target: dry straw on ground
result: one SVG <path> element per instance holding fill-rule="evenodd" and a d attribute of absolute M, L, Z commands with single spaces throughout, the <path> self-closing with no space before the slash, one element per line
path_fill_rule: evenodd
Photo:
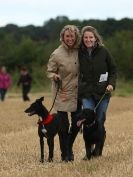
<path fill-rule="evenodd" d="M 55 157 L 53 163 L 45 163 L 43 164 L 39 163 L 40 150 L 39 147 L 39 141 L 37 133 L 37 116 L 30 118 L 24 113 L 25 108 L 31 103 L 23 103 L 20 97 L 8 97 L 2 104 L 0 101 L 0 177 L 58 177 L 98 177 L 133 177 L 133 111 L 133 97 L 127 98 L 116 97 L 112 97 L 110 105 L 108 110 L 107 117 L 106 125 L 107 135 L 106 141 L 102 157 L 88 161 L 83 161 L 82 158 L 85 154 L 83 141 L 82 134 L 79 134 L 76 140 L 74 145 L 75 161 L 72 163 L 62 163 L 60 160 L 60 152 L 59 147 L 58 136 L 56 136 L 55 141 Z M 50 97 L 46 96 L 44 103 L 49 109 L 52 103 Z M 40 96 L 42 94 L 32 96 L 32 101 Z M 45 154 L 47 157 L 47 146 L 45 143 Z"/>

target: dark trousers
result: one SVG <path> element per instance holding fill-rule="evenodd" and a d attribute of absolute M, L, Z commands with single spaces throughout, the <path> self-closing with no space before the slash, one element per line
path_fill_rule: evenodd
<path fill-rule="evenodd" d="M 72 114 L 71 117 L 71 124 L 68 135 L 68 156 L 71 156 L 73 153 L 73 149 L 72 151 L 73 144 L 80 129 L 81 128 L 77 127 L 77 116 L 76 118 L 77 113 L 76 112 Z"/>
<path fill-rule="evenodd" d="M 62 160 L 65 160 L 67 157 L 67 149 L 68 135 L 69 126 L 68 113 L 66 112 L 58 111 L 58 115 L 61 119 L 61 131 L 59 133 L 59 141 L 60 145 L 61 155 Z"/>
<path fill-rule="evenodd" d="M 68 158 L 72 159 L 71 158 L 71 157 L 73 158 L 75 158 L 71 156 L 73 156 L 73 152 L 72 147 L 73 149 L 73 144 L 80 129 L 81 128 L 77 127 L 77 116 L 80 112 L 82 107 L 81 106 L 81 102 L 78 102 L 77 111 L 72 113 L 71 114 L 71 124 L 68 135 L 68 147 L 67 145 L 68 149 L 67 147 L 68 153 Z"/>
<path fill-rule="evenodd" d="M 7 89 L 0 88 L 0 97 L 1 101 L 4 101 L 7 90 Z"/>
<path fill-rule="evenodd" d="M 22 87 L 22 96 L 24 101 L 29 101 L 30 99 L 28 95 L 28 94 L 30 91 L 31 87 L 29 85 L 25 85 L 23 86 Z"/>
<path fill-rule="evenodd" d="M 67 157 L 69 160 L 69 155 L 70 157 L 72 153 L 73 155 L 72 146 L 73 148 L 73 144 L 78 133 L 80 128 L 78 127 L 77 126 L 77 114 L 80 112 L 81 108 L 81 104 L 78 104 L 78 107 L 76 112 L 71 112 L 71 125 L 69 130 L 69 125 L 68 114 L 69 113 L 65 112 L 58 111 L 58 115 L 61 116 L 62 120 L 62 130 L 59 136 L 60 145 L 61 153 L 62 160 Z"/>

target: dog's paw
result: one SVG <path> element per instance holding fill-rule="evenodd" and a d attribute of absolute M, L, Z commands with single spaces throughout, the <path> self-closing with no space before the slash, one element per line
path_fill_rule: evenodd
<path fill-rule="evenodd" d="M 69 161 L 68 156 L 64 156 L 66 157 L 61 157 L 62 162 L 68 162 Z"/>
<path fill-rule="evenodd" d="M 85 161 L 90 160 L 91 157 L 89 157 L 86 155 L 81 159 Z"/>
<path fill-rule="evenodd" d="M 53 162 L 53 158 L 48 158 L 47 162 Z"/>
<path fill-rule="evenodd" d="M 40 159 L 40 162 L 43 163 L 44 163 L 44 159 Z"/>

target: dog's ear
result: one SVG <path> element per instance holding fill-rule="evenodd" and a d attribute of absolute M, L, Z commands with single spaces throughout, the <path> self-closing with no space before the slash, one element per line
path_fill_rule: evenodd
<path fill-rule="evenodd" d="M 44 102 L 44 97 L 41 97 L 39 100 L 42 102 L 43 100 Z"/>
<path fill-rule="evenodd" d="M 44 97 L 40 97 L 38 100 L 37 98 L 35 102 L 40 102 L 40 104 L 43 100 L 44 102 Z"/>

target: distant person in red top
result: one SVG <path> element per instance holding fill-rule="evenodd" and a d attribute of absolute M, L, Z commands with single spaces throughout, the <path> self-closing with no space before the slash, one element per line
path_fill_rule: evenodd
<path fill-rule="evenodd" d="M 8 74 L 5 66 L 2 66 L 0 70 L 0 100 L 3 101 L 5 100 L 5 96 L 7 91 L 11 84 L 11 76 Z"/>
<path fill-rule="evenodd" d="M 21 85 L 22 87 L 22 97 L 24 101 L 30 101 L 30 99 L 28 95 L 31 89 L 32 78 L 30 74 L 29 73 L 28 69 L 24 67 L 22 69 L 21 67 L 20 73 L 20 77 L 17 84 L 18 86 Z"/>

